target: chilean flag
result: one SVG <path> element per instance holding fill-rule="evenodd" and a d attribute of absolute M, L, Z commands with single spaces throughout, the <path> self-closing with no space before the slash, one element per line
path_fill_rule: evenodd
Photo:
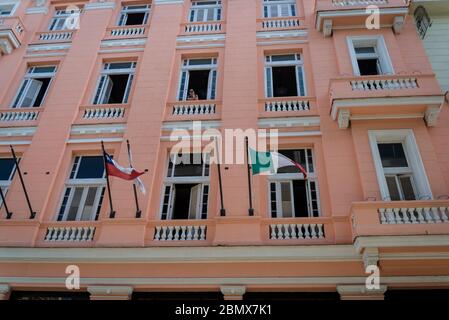
<path fill-rule="evenodd" d="M 136 171 L 134 168 L 128 167 L 130 168 L 125 168 L 121 166 L 116 162 L 114 161 L 110 155 L 105 152 L 104 151 L 104 155 L 106 164 L 106 168 L 108 175 L 117 177 L 126 180 L 134 180 L 143 174 L 144 174 L 144 172 L 140 172 Z"/>

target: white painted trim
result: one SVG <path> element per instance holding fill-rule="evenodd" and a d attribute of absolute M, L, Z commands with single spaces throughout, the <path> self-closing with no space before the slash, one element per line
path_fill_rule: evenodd
<path fill-rule="evenodd" d="M 304 37 L 308 37 L 308 32 L 305 30 L 287 30 L 283 31 L 260 31 L 256 32 L 256 38 L 259 39 L 264 39 L 283 38 Z"/>
<path fill-rule="evenodd" d="M 69 133 L 74 134 L 92 134 L 113 133 L 122 133 L 125 131 L 125 127 L 127 127 L 123 124 L 96 124 L 92 125 L 72 125 L 71 132 Z"/>
<path fill-rule="evenodd" d="M 84 6 L 84 10 L 88 11 L 88 10 L 107 9 L 114 9 L 115 7 L 115 2 L 111 1 L 112 2 L 96 2 L 88 3 Z"/>
<path fill-rule="evenodd" d="M 259 128 L 285 127 L 292 127 L 299 126 L 303 127 L 310 126 L 320 126 L 320 117 L 287 117 L 285 118 L 267 118 L 259 119 L 258 124 Z"/>
<path fill-rule="evenodd" d="M 69 139 L 68 138 L 67 143 L 71 144 L 80 143 L 100 143 L 101 141 L 108 142 L 119 142 L 123 141 L 123 138 L 119 137 L 120 138 L 99 138 L 73 139 Z"/>
<path fill-rule="evenodd" d="M 430 247 L 449 246 L 449 235 L 417 235 L 397 236 L 393 236 L 390 235 L 386 236 L 361 236 L 357 237 L 353 244 L 355 248 L 358 253 L 362 253 L 365 248 L 392 248 L 415 247 Z M 389 258 L 391 259 L 396 253 L 392 253 Z M 413 253 L 413 255 L 420 255 L 423 257 L 420 253 Z M 402 256 L 398 253 L 400 258 Z"/>
<path fill-rule="evenodd" d="M 163 122 L 162 125 L 162 130 L 193 130 L 194 128 L 193 124 L 194 122 L 198 122 L 202 123 L 200 128 L 195 126 L 195 129 L 201 129 L 220 128 L 221 126 L 221 121 L 214 121 L 216 120 L 208 121 L 192 121 L 188 120 L 186 121 L 181 121 Z"/>
<path fill-rule="evenodd" d="M 18 127 L 0 128 L 0 137 L 8 137 L 27 136 L 33 136 L 37 129 L 38 128 L 34 126 L 32 127 Z"/>
<path fill-rule="evenodd" d="M 48 14 L 48 8 L 44 6 L 40 6 L 42 7 L 35 7 L 27 8 L 26 10 L 26 14 L 44 14 L 44 15 Z"/>
<path fill-rule="evenodd" d="M 64 52 L 60 52 L 56 53 L 51 53 L 33 54 L 28 54 L 24 56 L 25 58 L 38 57 L 47 57 L 62 56 L 66 56 L 66 53 Z"/>
<path fill-rule="evenodd" d="M 181 43 L 199 42 L 214 41 L 225 41 L 226 35 L 224 34 L 213 34 L 211 35 L 198 35 L 182 36 L 178 36 L 176 40 Z"/>
<path fill-rule="evenodd" d="M 0 141 L 0 145 L 27 145 L 31 144 L 31 141 L 26 141 L 22 140 L 20 141 L 14 140 L 16 141 Z"/>
<path fill-rule="evenodd" d="M 144 50 L 144 48 L 126 48 L 128 49 L 122 48 L 124 49 L 120 49 L 104 50 L 99 50 L 99 53 L 105 54 L 112 53 L 118 53 L 135 52 L 143 52 Z"/>
<path fill-rule="evenodd" d="M 298 132 L 279 132 L 273 133 L 275 132 L 269 132 L 268 134 L 263 132 L 259 134 L 259 137 L 263 138 L 268 137 L 299 137 L 316 136 L 320 136 L 322 135 L 321 131 L 302 131 Z"/>
<path fill-rule="evenodd" d="M 9 30 L 2 30 L 0 31 L 0 35 L 3 39 L 6 35 L 6 37 L 13 46 L 14 48 L 18 48 L 20 46 L 20 42 L 19 41 L 12 30 L 8 29 Z M 1 20 L 1 16 L 0 18 Z"/>
<path fill-rule="evenodd" d="M 389 199 L 390 195 L 388 189 L 385 177 L 385 171 L 382 165 L 380 155 L 377 146 L 378 142 L 400 142 L 404 143 L 404 150 L 409 166 L 412 170 L 412 174 L 417 193 L 416 197 L 424 196 L 428 196 L 433 199 L 432 193 L 419 150 L 412 129 L 400 129 L 398 130 L 369 130 L 368 133 L 370 145 L 381 195 L 383 199 Z"/>
<path fill-rule="evenodd" d="M 306 44 L 310 41 L 306 40 L 280 40 L 278 41 L 257 41 L 256 45 L 261 46 L 271 45 L 286 44 Z"/>
<path fill-rule="evenodd" d="M 101 41 L 101 43 L 100 47 L 105 48 L 103 47 L 132 46 L 142 46 L 146 44 L 146 36 L 145 38 L 129 39 L 106 40 Z"/>
<path fill-rule="evenodd" d="M 422 114 L 401 114 L 381 115 L 358 115 L 350 116 L 350 120 L 352 121 L 357 120 L 374 120 L 395 119 L 411 119 L 422 118 L 424 114 L 420 113 Z"/>
<path fill-rule="evenodd" d="M 183 4 L 184 2 L 184 0 L 154 0 L 154 3 L 158 5 L 177 4 Z"/>
<path fill-rule="evenodd" d="M 62 50 L 66 50 L 70 49 L 71 45 L 71 43 L 59 43 L 57 44 L 52 44 L 34 45 L 30 45 L 28 46 L 27 51 L 28 53 L 32 52 L 41 51 L 49 51 Z"/>
<path fill-rule="evenodd" d="M 208 48 L 212 48 L 225 47 L 225 45 L 223 44 L 215 44 L 211 43 L 211 44 L 198 45 L 180 46 L 176 46 L 176 49 L 197 49 Z"/>
<path fill-rule="evenodd" d="M 0 5 L 13 5 L 13 7 L 10 14 L 8 15 L 4 15 L 0 16 L 0 18 L 9 17 L 10 17 L 14 16 L 17 9 L 20 4 L 21 1 L 19 0 L 0 0 Z"/>

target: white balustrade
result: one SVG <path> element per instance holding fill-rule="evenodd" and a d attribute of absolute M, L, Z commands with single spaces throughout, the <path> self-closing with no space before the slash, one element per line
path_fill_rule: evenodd
<path fill-rule="evenodd" d="M 202 115 L 215 114 L 216 112 L 216 105 L 214 104 L 192 104 L 190 105 L 173 105 L 172 108 L 172 115 L 176 116 L 193 115 Z"/>
<path fill-rule="evenodd" d="M 388 90 L 409 89 L 413 89 L 418 88 L 418 83 L 416 78 L 399 78 L 397 79 L 376 79 L 358 80 L 350 81 L 350 84 L 353 91 L 367 91 Z"/>
<path fill-rule="evenodd" d="M 354 6 L 359 6 L 378 5 L 383 5 L 388 4 L 388 0 L 332 0 L 332 4 L 335 6 L 347 7 Z"/>
<path fill-rule="evenodd" d="M 288 223 L 284 224 L 270 224 L 270 239 L 278 240 L 301 239 L 325 239 L 323 224 L 316 223 L 304 224 L 291 224 Z"/>
<path fill-rule="evenodd" d="M 0 112 L 0 121 L 10 122 L 21 121 L 32 121 L 37 120 L 39 113 L 38 111 L 25 111 L 15 112 L 7 111 L 5 112 Z"/>
<path fill-rule="evenodd" d="M 422 224 L 445 223 L 449 223 L 449 207 L 424 207 L 410 208 L 403 207 L 399 208 L 378 208 L 379 220 L 381 224 Z"/>
<path fill-rule="evenodd" d="M 265 111 L 268 112 L 274 112 L 295 111 L 303 111 L 310 110 L 310 102 L 307 100 L 295 100 L 285 101 L 281 100 L 279 101 L 266 101 L 265 104 Z"/>
<path fill-rule="evenodd" d="M 59 32 L 55 32 L 41 33 L 39 36 L 39 40 L 42 41 L 58 41 L 65 40 L 67 41 L 72 39 L 73 32 L 71 31 L 63 31 Z"/>
<path fill-rule="evenodd" d="M 96 228 L 92 226 L 76 227 L 71 227 L 67 226 L 65 227 L 48 227 L 44 240 L 51 242 L 83 242 L 92 241 L 95 233 Z"/>
<path fill-rule="evenodd" d="M 188 24 L 185 26 L 184 31 L 186 33 L 195 33 L 214 32 L 218 32 L 222 30 L 222 25 L 219 21 L 215 23 L 195 24 L 196 23 Z"/>
<path fill-rule="evenodd" d="M 114 37 L 134 36 L 140 36 L 145 34 L 145 27 L 134 27 L 132 28 L 117 28 L 111 29 L 110 35 Z"/>
<path fill-rule="evenodd" d="M 293 18 L 291 19 L 274 19 L 266 20 L 262 21 L 262 28 L 265 29 L 273 29 L 288 28 L 299 27 L 300 25 L 300 20 L 298 19 Z"/>
<path fill-rule="evenodd" d="M 191 241 L 206 240 L 207 226 L 205 225 L 183 225 L 181 226 L 176 225 L 172 226 L 155 226 L 154 241 Z"/>
<path fill-rule="evenodd" d="M 84 119 L 112 119 L 123 118 L 125 115 L 125 108 L 121 107 L 111 107 L 109 108 L 89 108 L 85 109 L 83 114 L 82 117 Z"/>

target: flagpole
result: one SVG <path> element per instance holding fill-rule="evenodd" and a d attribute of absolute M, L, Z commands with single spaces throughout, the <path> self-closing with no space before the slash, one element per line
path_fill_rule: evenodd
<path fill-rule="evenodd" d="M 33 211 L 29 198 L 26 187 L 24 183 L 24 182 L 20 168 L 15 152 L 12 145 L 10 145 L 10 147 L 15 164 L 19 177 L 21 183 L 26 199 L 28 207 L 30 212 L 30 216 L 29 219 L 34 219 L 36 214 L 37 213 Z"/>
<path fill-rule="evenodd" d="M 226 211 L 224 207 L 223 190 L 222 186 L 221 167 L 219 152 L 219 148 L 217 139 L 215 137 L 216 151 L 217 162 L 218 176 L 219 181 L 220 201 L 221 206 L 220 211 L 220 216 L 224 216 L 226 215 Z"/>
<path fill-rule="evenodd" d="M 112 199 L 111 194 L 109 178 L 106 161 L 106 154 L 103 141 L 101 141 L 102 151 L 103 152 L 104 168 L 106 172 L 106 177 L 108 193 L 110 208 L 110 213 L 109 218 L 113 219 L 114 217 L 115 219 L 115 212 L 113 209 Z"/>
<path fill-rule="evenodd" d="M 140 218 L 141 216 L 141 211 L 139 205 L 137 193 L 136 186 L 134 182 L 133 181 L 132 187 L 133 185 L 133 190 L 135 202 L 136 208 L 136 218 Z M 128 139 L 127 142 L 127 146 L 129 161 L 129 165 L 132 169 L 131 157 L 130 148 L 130 144 Z"/>
<path fill-rule="evenodd" d="M 251 177 L 250 172 L 251 168 L 250 164 L 249 149 L 248 137 L 246 135 L 245 140 L 246 144 L 246 148 L 247 168 L 248 183 L 249 197 L 249 208 L 248 210 L 249 216 L 254 216 L 254 211 L 252 203 L 252 196 Z"/>
<path fill-rule="evenodd" d="M 11 211 L 10 213 L 8 206 L 7 206 L 4 194 L 2 189 L 0 186 L 0 194 L 2 202 L 3 206 L 4 205 L 6 213 L 7 213 L 6 219 L 11 219 L 12 213 Z"/>

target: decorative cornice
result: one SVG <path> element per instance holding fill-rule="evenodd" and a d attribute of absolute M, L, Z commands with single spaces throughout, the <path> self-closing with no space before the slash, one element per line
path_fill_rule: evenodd
<path fill-rule="evenodd" d="M 7 128 L 0 128 L 0 137 L 10 137 L 29 136 L 33 136 L 37 129 L 37 127 L 11 127 Z"/>
<path fill-rule="evenodd" d="M 320 126 L 320 117 L 287 117 L 285 118 L 269 118 L 259 119 L 258 123 L 259 128 L 294 127 Z"/>
<path fill-rule="evenodd" d="M 177 42 L 182 43 L 190 43 L 212 41 L 224 41 L 226 37 L 225 34 L 212 34 L 210 35 L 199 35 L 179 36 L 177 38 Z"/>
<path fill-rule="evenodd" d="M 102 48 L 107 47 L 113 47 L 132 46 L 142 46 L 146 44 L 146 38 L 139 38 L 137 39 L 125 39 L 109 40 L 105 40 L 101 41 L 101 46 Z"/>
<path fill-rule="evenodd" d="M 361 253 L 368 248 L 391 248 L 414 247 L 421 247 L 444 246 L 449 246 L 449 235 L 410 235 L 408 236 L 361 236 L 357 237 L 354 243 L 354 247 L 356 248 L 357 252 Z"/>
<path fill-rule="evenodd" d="M 89 10 L 106 9 L 114 9 L 115 7 L 115 2 L 96 2 L 94 3 L 89 3 L 85 5 L 84 10 Z"/>
<path fill-rule="evenodd" d="M 256 38 L 259 39 L 265 39 L 282 38 L 303 37 L 307 37 L 308 34 L 306 30 L 286 30 L 284 31 L 260 31 L 256 33 Z"/>
<path fill-rule="evenodd" d="M 31 7 L 26 10 L 26 14 L 42 14 L 46 15 L 48 12 L 48 8 L 44 6 L 39 6 L 41 7 Z"/>
<path fill-rule="evenodd" d="M 339 293 L 342 300 L 384 300 L 384 294 L 387 289 L 387 285 L 380 285 L 378 289 L 369 289 L 364 285 L 337 285 L 337 292 Z"/>
<path fill-rule="evenodd" d="M 154 0 L 154 3 L 158 5 L 162 5 L 175 4 L 183 4 L 184 2 L 184 0 Z"/>
<path fill-rule="evenodd" d="M 120 142 L 124 139 L 120 137 L 117 138 L 87 138 L 73 139 L 69 139 L 68 138 L 67 143 L 71 144 L 82 143 L 100 143 L 101 141 L 106 142 Z"/>
<path fill-rule="evenodd" d="M 71 129 L 71 134 L 82 135 L 96 134 L 119 133 L 123 133 L 125 129 L 125 125 L 123 124 L 96 124 L 94 125 L 73 125 Z"/>
<path fill-rule="evenodd" d="M 201 127 L 195 128 L 196 129 L 204 130 L 207 129 L 215 128 L 219 128 L 221 127 L 221 123 L 220 121 L 212 120 L 205 120 L 201 121 L 178 121 L 163 122 L 162 126 L 162 130 L 193 130 L 194 128 L 193 126 L 194 122 L 196 122 L 201 123 Z"/>
<path fill-rule="evenodd" d="M 71 43 L 59 43 L 57 44 L 51 44 L 33 45 L 29 45 L 27 49 L 27 51 L 28 53 L 41 51 L 50 51 L 63 50 L 67 50 L 71 47 Z"/>
<path fill-rule="evenodd" d="M 91 300 L 129 300 L 133 292 L 133 288 L 130 286 L 88 286 L 87 289 L 91 296 L 90 297 Z"/>

